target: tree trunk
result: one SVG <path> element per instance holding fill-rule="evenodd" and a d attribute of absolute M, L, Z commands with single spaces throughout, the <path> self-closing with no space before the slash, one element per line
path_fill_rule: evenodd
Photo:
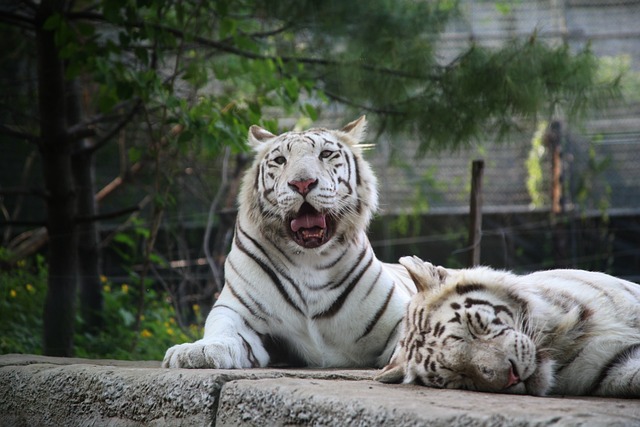
<path fill-rule="evenodd" d="M 53 0 L 41 0 L 36 17 L 38 76 L 38 98 L 40 118 L 40 132 L 43 175 L 47 192 L 47 225 L 49 236 L 49 269 L 48 288 L 44 310 L 44 319 L 43 350 L 45 355 L 60 356 L 71 356 L 73 352 L 73 342 L 76 290 L 76 270 L 77 238 L 75 230 L 76 204 L 75 190 L 71 169 L 71 153 L 72 147 L 67 134 L 64 68 L 55 43 L 53 31 L 43 30 L 43 25 L 50 16 L 63 10 L 64 2 Z"/>
<path fill-rule="evenodd" d="M 558 121 L 553 121 L 547 133 L 547 143 L 551 151 L 552 163 L 551 167 L 552 183 L 551 189 L 552 205 L 551 219 L 553 234 L 553 248 L 554 268 L 571 268 L 568 253 L 568 234 L 567 219 L 563 189 L 563 177 L 562 144 L 562 124 Z"/>
<path fill-rule="evenodd" d="M 77 194 L 77 217 L 86 219 L 77 223 L 78 249 L 78 281 L 80 297 L 80 314 L 83 321 L 83 330 L 92 334 L 100 331 L 103 325 L 103 298 L 100 279 L 100 255 L 98 223 L 87 219 L 95 216 L 97 212 L 95 193 L 95 165 L 93 152 L 89 149 L 92 143 L 90 139 L 82 139 L 76 146 L 72 159 L 72 171 Z M 79 123 L 83 117 L 82 107 L 80 101 L 80 89 L 78 81 L 68 83 L 67 98 L 67 117 L 69 124 Z"/>

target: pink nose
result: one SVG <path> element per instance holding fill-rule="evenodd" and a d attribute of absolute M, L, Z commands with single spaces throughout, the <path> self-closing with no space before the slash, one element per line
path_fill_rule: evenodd
<path fill-rule="evenodd" d="M 316 179 L 306 179 L 308 180 L 295 181 L 291 181 L 288 183 L 291 188 L 296 191 L 302 195 L 306 195 L 309 191 L 317 186 L 318 180 Z"/>
<path fill-rule="evenodd" d="M 509 369 L 509 376 L 506 387 L 504 388 L 507 388 L 520 382 L 520 378 L 519 377 L 515 372 L 513 366 Z"/>

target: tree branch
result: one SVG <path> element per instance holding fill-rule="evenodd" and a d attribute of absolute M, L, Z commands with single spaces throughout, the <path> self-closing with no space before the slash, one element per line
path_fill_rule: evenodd
<path fill-rule="evenodd" d="M 366 105 L 357 103 L 331 92 L 324 89 L 318 88 L 316 85 L 316 89 L 320 90 L 329 98 L 348 106 L 354 107 L 375 113 L 383 115 L 402 115 L 403 113 L 396 110 L 376 108 Z"/>
<path fill-rule="evenodd" d="M 10 25 L 14 26 L 31 31 L 35 30 L 35 18 L 24 15 L 18 13 L 14 13 L 6 11 L 0 11 L 0 22 Z"/>
<path fill-rule="evenodd" d="M 18 220 L 8 220 L 6 221 L 0 221 L 0 226 L 26 226 L 31 227 L 35 226 L 42 227 L 47 225 L 46 221 L 40 221 Z"/>
<path fill-rule="evenodd" d="M 143 162 L 138 162 L 133 164 L 129 170 L 119 176 L 115 178 L 109 183 L 102 188 L 95 196 L 97 202 L 102 201 L 106 196 L 110 194 L 118 188 L 125 183 L 126 179 L 140 171 L 143 165 Z"/>
<path fill-rule="evenodd" d="M 73 141 L 77 141 L 81 139 L 88 138 L 95 136 L 96 132 L 94 128 L 83 125 L 77 124 L 68 129 L 67 136 Z"/>
<path fill-rule="evenodd" d="M 223 286 L 222 277 L 222 273 L 213 258 L 211 251 L 210 239 L 214 222 L 214 216 L 222 197 L 228 190 L 228 167 L 230 151 L 229 147 L 226 147 L 224 153 L 221 176 L 221 182 L 218 190 L 210 205 L 204 237 L 203 247 L 206 259 L 211 271 L 217 291 L 220 292 Z"/>
<path fill-rule="evenodd" d="M 1 189 L 0 187 L 0 196 L 37 196 L 43 198 L 47 198 L 49 194 L 45 189 L 30 188 L 7 188 Z"/>
<path fill-rule="evenodd" d="M 90 216 L 76 217 L 76 223 L 82 223 L 93 222 L 102 220 L 115 218 L 139 211 L 141 207 L 137 205 L 131 207 L 111 212 L 107 213 Z"/>
<path fill-rule="evenodd" d="M 24 139 L 32 143 L 38 144 L 40 143 L 40 139 L 38 136 L 28 133 L 12 129 L 12 128 L 3 124 L 0 124 L 0 134 L 13 137 L 19 139 Z"/>
<path fill-rule="evenodd" d="M 209 47 L 224 52 L 237 55 L 248 59 L 280 61 L 284 63 L 300 63 L 309 65 L 332 66 L 354 66 L 371 72 L 398 77 L 414 79 L 423 79 L 429 77 L 424 75 L 405 72 L 400 70 L 393 69 L 364 64 L 360 61 L 352 61 L 344 62 L 328 59 L 320 58 L 285 56 L 269 55 L 265 55 L 241 49 L 221 41 L 214 40 L 199 36 L 190 34 L 182 30 L 164 25 L 145 22 L 133 22 L 127 25 L 132 28 L 143 28 L 151 26 L 152 28 L 166 32 L 178 38 L 184 39 L 187 38 L 202 46 Z M 81 19 L 94 20 L 106 22 L 104 16 L 100 14 L 91 12 L 77 12 L 68 14 L 68 19 Z"/>
<path fill-rule="evenodd" d="M 122 119 L 117 123 L 105 134 L 100 137 L 95 143 L 79 149 L 78 151 L 84 151 L 93 152 L 97 151 L 103 147 L 132 120 L 135 115 L 140 109 L 142 105 L 142 101 L 137 98 L 135 103 Z M 102 114 L 94 117 L 91 121 L 87 122 L 79 123 L 69 128 L 68 134 L 75 140 L 95 136 L 96 132 L 94 128 L 90 127 L 92 123 L 96 123 L 105 118 Z"/>

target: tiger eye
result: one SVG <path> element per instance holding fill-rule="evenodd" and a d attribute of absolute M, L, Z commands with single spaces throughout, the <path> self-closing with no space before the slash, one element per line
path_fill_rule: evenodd
<path fill-rule="evenodd" d="M 322 159 L 325 159 L 332 155 L 333 153 L 333 151 L 329 150 L 323 150 L 320 154 L 320 156 L 318 156 Z"/>

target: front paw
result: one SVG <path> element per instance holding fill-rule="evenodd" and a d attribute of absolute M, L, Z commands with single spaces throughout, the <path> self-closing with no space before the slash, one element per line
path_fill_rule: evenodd
<path fill-rule="evenodd" d="M 238 346 L 237 342 L 230 340 L 227 342 L 223 341 L 207 343 L 201 341 L 176 345 L 168 349 L 165 355 L 162 366 L 168 368 L 234 369 L 255 367 L 261 365 L 251 351 L 249 351 L 242 345 Z"/>
<path fill-rule="evenodd" d="M 538 362 L 537 370 L 528 378 L 524 382 L 527 394 L 537 396 L 544 396 L 550 394 L 555 382 L 554 378 L 555 366 L 555 361 L 546 357 L 542 357 Z"/>

